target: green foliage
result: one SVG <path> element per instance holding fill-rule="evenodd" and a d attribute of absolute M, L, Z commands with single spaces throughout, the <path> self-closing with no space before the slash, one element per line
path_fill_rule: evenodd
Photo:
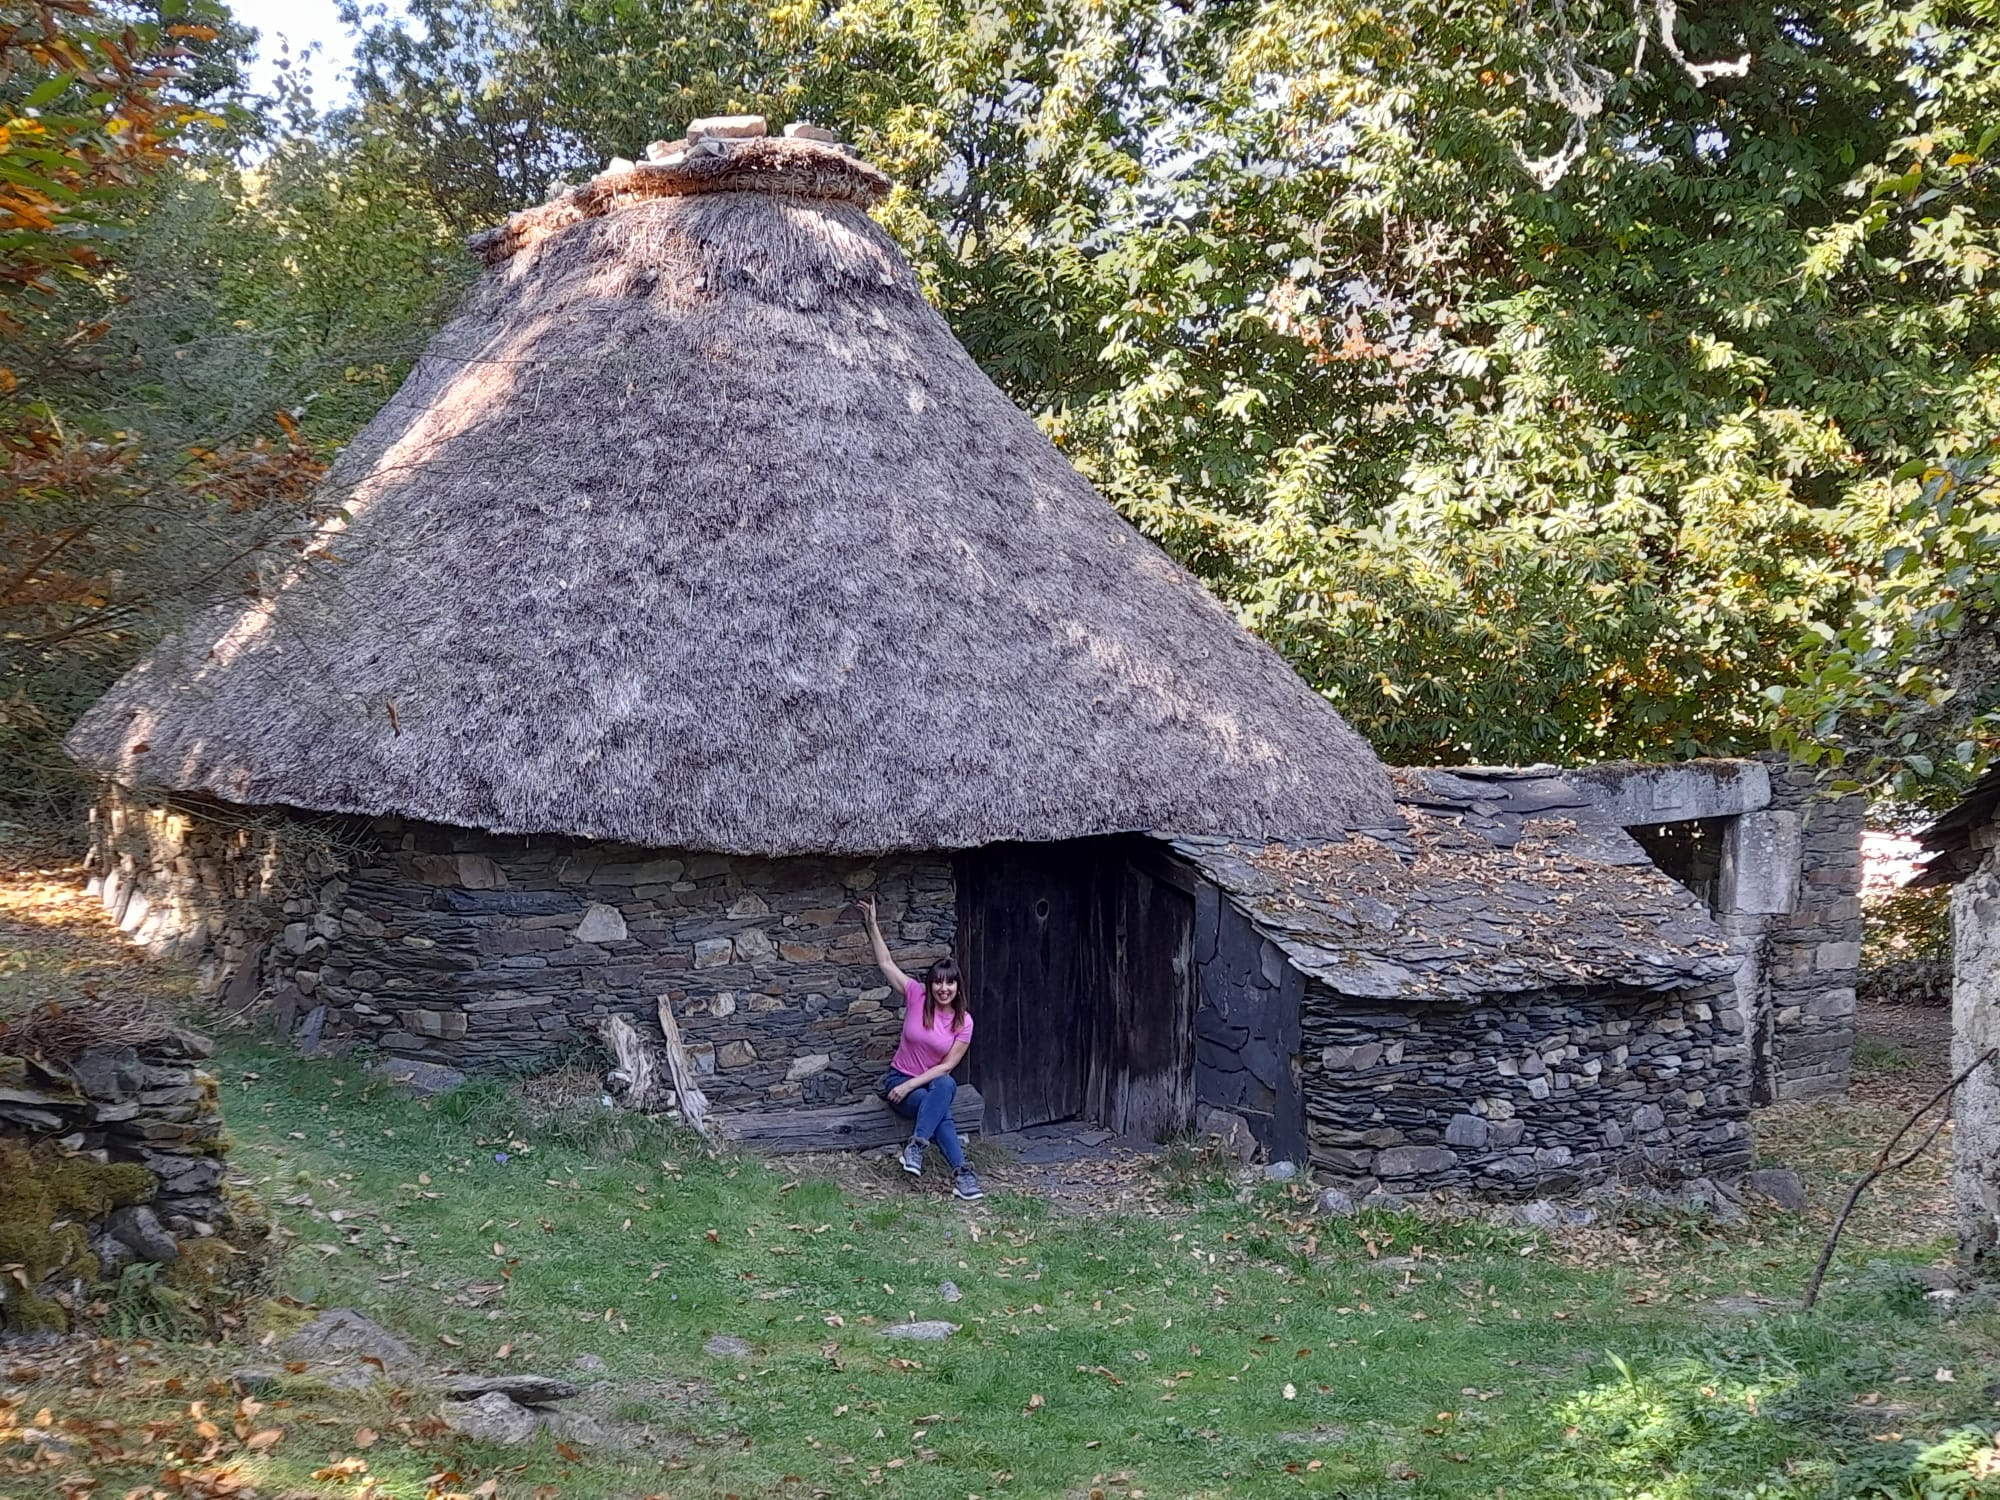
<path fill-rule="evenodd" d="M 161 1266 L 139 1263 L 124 1268 L 106 1300 L 105 1329 L 121 1338 L 170 1339 L 198 1336 L 203 1328 L 202 1320 L 191 1310 L 187 1295 L 162 1283 Z"/>
<path fill-rule="evenodd" d="M 1842 1471 L 1840 1492 L 1857 1500 L 1973 1500 L 2000 1492 L 2000 1430 L 1981 1425 L 1964 1427 L 1935 1443 L 1908 1439 L 1878 1448 Z"/>
<path fill-rule="evenodd" d="M 1936 777 L 1946 799 L 1989 763 L 2000 740 L 2000 470 L 2000 437 L 1976 452 L 1934 463 L 1917 463 L 1904 473 L 1906 498 L 1878 535 L 1881 552 L 1870 573 L 1871 586 L 1845 621 L 1820 625 L 1799 687 L 1772 689 L 1782 738 L 1804 759 L 1821 758 L 1846 768 L 1853 781 L 1887 783 L 1899 796 L 1913 796 Z M 1989 429 L 2000 430 L 2000 408 L 1986 418 Z"/>

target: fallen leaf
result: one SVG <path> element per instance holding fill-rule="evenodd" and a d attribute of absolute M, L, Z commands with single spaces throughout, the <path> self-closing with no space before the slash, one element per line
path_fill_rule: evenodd
<path fill-rule="evenodd" d="M 355 1447 L 366 1448 L 372 1446 L 378 1439 L 378 1434 L 374 1429 L 363 1427 L 356 1430 L 352 1440 Z"/>
<path fill-rule="evenodd" d="M 270 1428 L 255 1433 L 245 1441 L 245 1446 L 253 1451 L 262 1451 L 268 1449 L 281 1441 L 284 1435 L 284 1429 Z"/>
<path fill-rule="evenodd" d="M 1024 1408 L 1024 1412 L 1032 1412 L 1043 1409 L 1046 1405 L 1044 1397 L 1039 1393 L 1033 1393 Z"/>

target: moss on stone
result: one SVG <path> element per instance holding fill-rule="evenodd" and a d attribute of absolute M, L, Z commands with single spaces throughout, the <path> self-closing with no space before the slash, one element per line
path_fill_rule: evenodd
<path fill-rule="evenodd" d="M 255 1342 L 260 1342 L 269 1335 L 273 1342 L 288 1337 L 314 1320 L 315 1314 L 307 1310 L 284 1303 L 272 1298 L 266 1298 L 256 1304 L 248 1319 L 248 1336 Z"/>
<path fill-rule="evenodd" d="M 149 1199 L 157 1188 L 152 1174 L 136 1163 L 107 1164 L 63 1153 L 51 1143 L 31 1149 L 18 1140 L 0 1139 L 0 1265 L 21 1267 L 19 1276 L 8 1275 L 6 1289 L 0 1292 L 0 1328 L 18 1332 L 63 1331 L 69 1323 L 63 1308 L 30 1290 L 61 1271 L 94 1282 L 102 1270 L 90 1251 L 88 1222 L 117 1208 Z"/>
<path fill-rule="evenodd" d="M 13 1294 L 0 1301 L 0 1327 L 12 1333 L 30 1334 L 67 1332 L 69 1327 L 68 1313 L 60 1304 L 50 1299 L 22 1292 L 17 1287 Z"/>
<path fill-rule="evenodd" d="M 185 1291 L 205 1293 L 222 1284 L 239 1252 L 220 1238 L 188 1238 L 181 1241 L 179 1258 L 163 1270 L 162 1279 L 169 1286 Z"/>

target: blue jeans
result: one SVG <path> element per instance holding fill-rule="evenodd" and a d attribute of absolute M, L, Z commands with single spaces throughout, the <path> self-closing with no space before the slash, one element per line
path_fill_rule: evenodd
<path fill-rule="evenodd" d="M 955 1171 L 962 1169 L 965 1163 L 963 1147 L 952 1119 L 952 1109 L 957 1087 L 956 1081 L 948 1074 L 908 1093 L 901 1101 L 892 1101 L 892 1107 L 900 1116 L 916 1120 L 913 1139 L 920 1142 L 934 1140 L 950 1167 Z M 907 1080 L 908 1075 L 892 1069 L 885 1076 L 882 1086 L 884 1096 Z"/>

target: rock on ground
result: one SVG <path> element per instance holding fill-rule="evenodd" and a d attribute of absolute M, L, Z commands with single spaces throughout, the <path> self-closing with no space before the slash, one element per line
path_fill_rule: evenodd
<path fill-rule="evenodd" d="M 497 1392 L 522 1405 L 537 1405 L 571 1398 L 580 1394 L 580 1387 L 568 1381 L 526 1373 L 452 1378 L 443 1385 L 442 1394 L 447 1401 L 466 1402 Z"/>
<path fill-rule="evenodd" d="M 1197 1123 L 1197 1133 L 1215 1140 L 1225 1152 L 1242 1164 L 1250 1163 L 1258 1153 L 1259 1146 L 1246 1121 L 1241 1116 L 1210 1106 L 1203 1111 Z"/>
<path fill-rule="evenodd" d="M 1793 1171 L 1781 1169 L 1761 1169 L 1748 1172 L 1742 1180 L 1742 1187 L 1747 1191 L 1761 1196 L 1787 1212 L 1804 1213 L 1810 1211 L 1811 1205 L 1800 1177 Z"/>
<path fill-rule="evenodd" d="M 139 1260 L 156 1264 L 173 1264 L 179 1257 L 178 1244 L 161 1223 L 153 1209 L 145 1205 L 137 1205 L 116 1210 L 106 1222 L 106 1232 L 129 1249 Z"/>
<path fill-rule="evenodd" d="M 576 1368 L 587 1373 L 604 1373 L 608 1368 L 604 1359 L 594 1354 L 586 1353 L 578 1356 L 575 1362 Z"/>
<path fill-rule="evenodd" d="M 448 1427 L 469 1438 L 505 1446 L 523 1446 L 533 1441 L 547 1415 L 519 1405 L 503 1393 L 494 1390 L 471 1402 L 447 1402 L 440 1408 L 440 1417 Z"/>
<path fill-rule="evenodd" d="M 937 1294 L 940 1299 L 950 1303 L 954 1303 L 962 1299 L 962 1292 L 953 1281 L 946 1280 L 939 1283 L 937 1290 Z"/>
<path fill-rule="evenodd" d="M 940 1320 L 923 1320 L 886 1326 L 880 1331 L 883 1338 L 927 1341 L 939 1341 L 947 1339 L 957 1332 L 960 1325 Z"/>
<path fill-rule="evenodd" d="M 385 1366 L 414 1367 L 419 1363 L 410 1348 L 387 1330 L 353 1308 L 331 1308 L 279 1344 L 276 1351 L 292 1361 L 313 1361 L 363 1355 L 381 1360 Z"/>
<path fill-rule="evenodd" d="M 727 1358 L 739 1358 L 748 1357 L 754 1352 L 751 1344 L 742 1338 L 731 1335 L 715 1335 L 706 1340 L 703 1347 L 706 1352 L 712 1356 Z"/>
<path fill-rule="evenodd" d="M 444 1065 L 411 1059 L 393 1058 L 371 1064 L 368 1071 L 409 1095 L 427 1097 L 448 1093 L 467 1082 L 467 1075 L 461 1071 Z"/>

